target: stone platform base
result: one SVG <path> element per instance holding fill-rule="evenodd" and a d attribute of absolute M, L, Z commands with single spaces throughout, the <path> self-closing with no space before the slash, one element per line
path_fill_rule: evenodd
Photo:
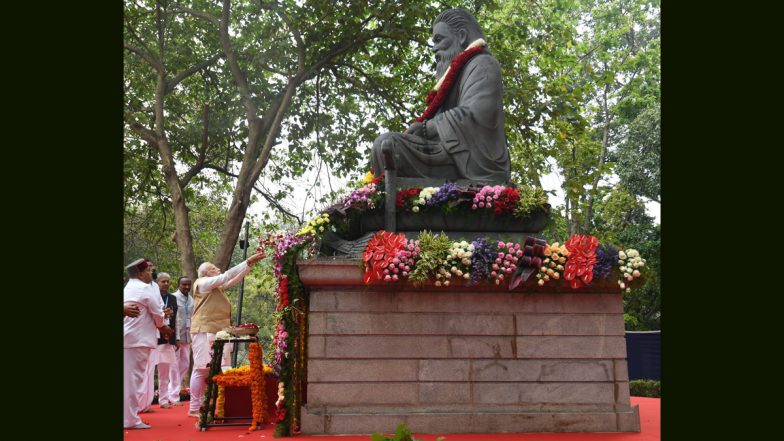
<path fill-rule="evenodd" d="M 614 279 L 573 291 L 567 284 L 539 286 L 530 280 L 510 293 L 505 286 L 435 287 L 431 283 L 417 288 L 407 283 L 363 285 L 361 270 L 355 261 L 317 260 L 300 263 L 300 278 L 310 292 L 308 310 L 306 382 L 301 413 L 301 432 L 309 434 L 366 434 L 376 432 L 392 433 L 401 422 L 417 433 L 619 432 L 640 431 L 638 407 L 630 407 L 622 295 Z"/>
<path fill-rule="evenodd" d="M 485 412 L 474 410 L 469 412 L 417 413 L 407 409 L 396 412 L 392 409 L 384 413 L 364 413 L 339 410 L 309 409 L 306 405 L 302 410 L 302 433 L 325 434 L 349 434 L 394 433 L 398 424 L 403 423 L 417 433 L 435 433 L 439 434 L 462 433 L 520 433 L 561 432 L 640 432 L 639 406 L 632 406 L 628 412 L 603 412 Z"/>

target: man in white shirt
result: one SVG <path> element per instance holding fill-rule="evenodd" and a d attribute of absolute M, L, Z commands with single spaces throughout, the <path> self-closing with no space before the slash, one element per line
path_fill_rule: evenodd
<path fill-rule="evenodd" d="M 181 405 L 179 398 L 183 380 L 188 372 L 190 361 L 190 351 L 191 338 L 190 334 L 191 318 L 194 303 L 193 298 L 189 295 L 192 285 L 192 280 L 185 275 L 178 280 L 178 290 L 173 294 L 177 300 L 178 312 L 176 316 L 176 324 L 175 328 L 178 348 L 175 354 L 176 362 L 171 372 L 172 384 L 173 388 L 170 392 L 170 397 L 177 397 L 172 402 L 173 405 Z"/>
<path fill-rule="evenodd" d="M 174 334 L 167 338 L 159 337 L 157 347 L 152 351 L 148 361 L 145 391 L 146 401 L 139 404 L 147 407 L 141 412 L 152 411 L 151 405 L 155 396 L 155 371 L 157 366 L 158 374 L 158 402 L 161 408 L 170 408 L 173 398 L 170 392 L 173 388 L 171 373 L 172 367 L 176 362 L 175 348 L 177 347 Z M 176 326 L 177 304 L 175 296 L 169 293 L 169 285 L 172 277 L 167 273 L 159 272 L 155 284 L 159 290 L 164 305 L 164 324 L 171 326 L 176 334 Z"/>
<path fill-rule="evenodd" d="M 157 345 L 156 328 L 163 335 L 171 335 L 172 329 L 164 325 L 164 314 L 162 300 L 158 290 L 150 284 L 152 280 L 152 262 L 144 259 L 140 259 L 133 262 L 126 267 L 130 279 L 124 290 L 124 306 L 135 305 L 141 313 L 136 317 L 124 317 L 123 321 L 124 327 L 124 429 L 146 429 L 150 427 L 139 418 L 140 403 L 144 394 L 143 388 L 147 364 L 151 352 Z"/>

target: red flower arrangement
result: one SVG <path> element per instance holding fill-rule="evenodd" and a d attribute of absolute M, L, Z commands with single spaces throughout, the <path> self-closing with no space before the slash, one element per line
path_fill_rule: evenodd
<path fill-rule="evenodd" d="M 365 284 L 381 279 L 384 269 L 390 265 L 398 252 L 406 247 L 406 238 L 404 233 L 395 233 L 382 230 L 376 233 L 368 243 L 362 256 L 365 266 L 365 274 L 363 280 Z"/>
<path fill-rule="evenodd" d="M 580 287 L 583 284 L 589 284 L 593 278 L 593 267 L 597 261 L 596 252 L 599 242 L 597 238 L 593 236 L 577 235 L 572 235 L 564 244 L 569 252 L 568 260 L 566 261 L 564 269 L 564 279 L 570 281 L 570 286 L 575 289 Z"/>
<path fill-rule="evenodd" d="M 412 205 L 409 201 L 414 198 L 418 197 L 422 189 L 417 187 L 405 189 L 398 192 L 396 198 L 396 205 L 398 209 L 403 210 L 410 211 Z"/>
<path fill-rule="evenodd" d="M 509 187 L 505 187 L 493 205 L 495 215 L 499 215 L 508 212 L 510 213 L 514 211 L 520 198 L 520 194 L 515 188 Z"/>

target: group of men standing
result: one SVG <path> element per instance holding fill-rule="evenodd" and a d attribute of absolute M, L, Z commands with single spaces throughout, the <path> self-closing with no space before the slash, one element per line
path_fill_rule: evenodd
<path fill-rule="evenodd" d="M 152 411 L 155 367 L 158 367 L 158 399 L 161 409 L 180 405 L 181 386 L 190 365 L 190 354 L 193 350 L 193 369 L 191 373 L 189 416 L 198 417 L 207 379 L 208 367 L 212 357 L 211 346 L 217 332 L 231 324 L 231 304 L 224 291 L 241 281 L 253 265 L 264 257 L 258 253 L 223 273 L 213 263 L 205 262 L 198 268 L 198 277 L 194 283 L 185 275 L 178 280 L 178 291 L 169 293 L 171 275 L 160 272 L 153 281 L 154 264 L 147 259 L 139 259 L 126 266 L 129 280 L 124 289 L 124 429 L 144 429 L 152 427 L 143 422 L 138 414 Z M 222 365 L 226 365 L 231 348 L 227 348 Z"/>

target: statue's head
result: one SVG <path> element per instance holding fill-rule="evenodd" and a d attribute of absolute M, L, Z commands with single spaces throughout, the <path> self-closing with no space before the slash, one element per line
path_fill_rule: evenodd
<path fill-rule="evenodd" d="M 437 63 L 436 73 L 437 77 L 441 77 L 453 59 L 471 43 L 480 38 L 485 39 L 484 34 L 475 18 L 468 12 L 462 9 L 448 9 L 439 14 L 433 22 L 432 31 L 433 47 Z"/>

